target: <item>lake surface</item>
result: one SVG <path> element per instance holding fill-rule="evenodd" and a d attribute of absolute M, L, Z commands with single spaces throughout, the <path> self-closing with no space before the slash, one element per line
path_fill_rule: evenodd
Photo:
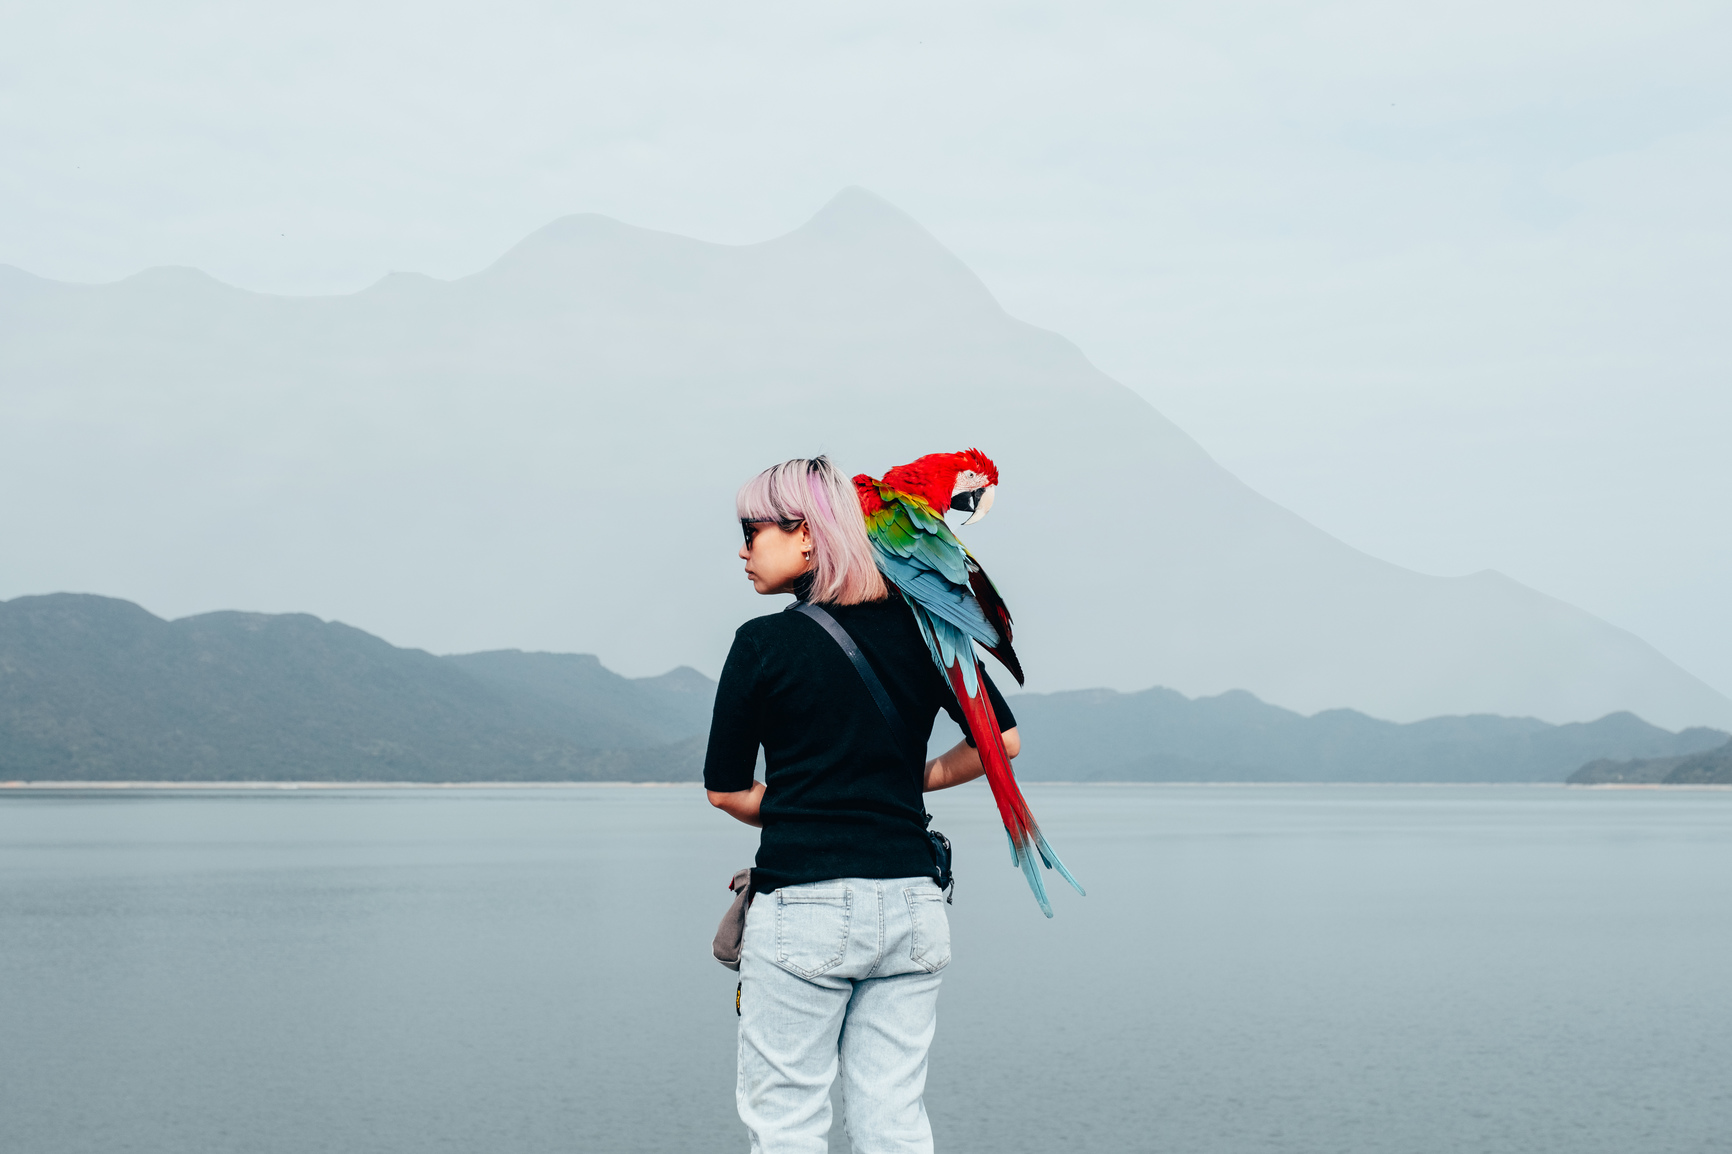
<path fill-rule="evenodd" d="M 928 1100 L 939 1149 L 953 1154 L 1074 1151 L 1650 1154 L 1732 1148 L 1732 794 L 1518 787 L 1221 787 L 1032 785 L 1031 804 L 1090 896 L 1055 890 L 1056 920 L 1043 919 L 1011 865 L 984 786 L 933 797 L 934 814 L 959 848 L 953 961 L 943 990 Z M 706 953 L 733 869 L 749 861 L 756 835 L 707 808 L 697 787 L 0 793 L 0 1149 L 11 1154 L 103 1154 L 744 1151 L 745 1135 L 733 1112 L 734 978 Z"/>

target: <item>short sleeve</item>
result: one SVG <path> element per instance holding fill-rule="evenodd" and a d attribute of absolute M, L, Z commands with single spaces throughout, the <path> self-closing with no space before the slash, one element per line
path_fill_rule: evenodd
<path fill-rule="evenodd" d="M 1014 728 L 1017 724 L 1012 710 L 992 679 L 982 666 L 981 673 L 985 687 L 1001 732 Z M 961 729 L 965 740 L 970 747 L 975 744 L 959 705 L 947 690 L 942 699 L 944 709 Z"/>
<path fill-rule="evenodd" d="M 754 642 L 742 632 L 737 632 L 717 685 L 704 767 L 705 788 L 712 792 L 736 792 L 752 788 L 760 739 L 757 724 L 757 702 L 761 656 Z"/>

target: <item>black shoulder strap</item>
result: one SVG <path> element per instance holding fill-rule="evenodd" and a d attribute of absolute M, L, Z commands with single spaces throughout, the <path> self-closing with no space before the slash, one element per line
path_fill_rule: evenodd
<path fill-rule="evenodd" d="M 843 650 L 861 677 L 899 744 L 905 747 L 910 746 L 908 732 L 895 706 L 875 672 L 847 631 L 825 609 L 806 601 L 798 601 L 789 607 L 789 611 L 798 611 L 811 618 L 824 628 Z"/>

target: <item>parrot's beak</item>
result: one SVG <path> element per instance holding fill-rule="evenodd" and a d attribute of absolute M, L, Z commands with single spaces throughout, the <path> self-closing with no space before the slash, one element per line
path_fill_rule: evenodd
<path fill-rule="evenodd" d="M 982 520 L 992 508 L 996 485 L 987 485 L 983 489 L 967 491 L 954 496 L 951 503 L 952 509 L 966 511 L 971 514 L 962 524 L 967 525 Z"/>

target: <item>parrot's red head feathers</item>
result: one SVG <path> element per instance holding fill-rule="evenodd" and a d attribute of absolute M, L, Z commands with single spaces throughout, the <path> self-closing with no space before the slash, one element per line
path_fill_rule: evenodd
<path fill-rule="evenodd" d="M 870 516 L 885 508 L 885 503 L 880 494 L 877 481 L 866 474 L 858 474 L 853 479 L 864 516 Z"/>
<path fill-rule="evenodd" d="M 893 468 L 885 474 L 881 482 L 884 486 L 919 498 L 940 514 L 949 509 L 968 511 L 971 515 L 966 524 L 981 519 L 990 508 L 999 476 L 995 464 L 979 450 L 971 448 L 960 452 L 933 454 L 922 457 L 911 463 Z"/>

